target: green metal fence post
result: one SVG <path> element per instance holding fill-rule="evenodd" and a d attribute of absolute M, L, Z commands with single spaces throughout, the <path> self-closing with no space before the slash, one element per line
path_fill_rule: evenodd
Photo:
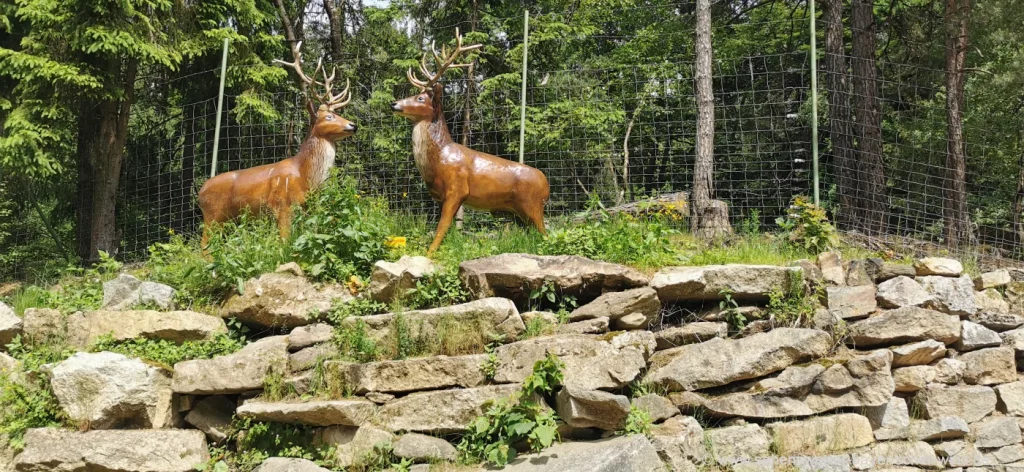
<path fill-rule="evenodd" d="M 226 73 L 227 62 L 230 38 L 224 38 L 221 69 L 217 106 L 217 110 L 215 120 L 215 131 L 213 144 L 212 161 L 210 171 L 210 177 L 213 178 L 216 174 L 219 145 L 220 130 L 221 126 L 222 107 L 224 92 Z"/>
<path fill-rule="evenodd" d="M 810 34 L 811 50 L 810 54 L 811 74 L 811 123 L 813 190 L 813 199 L 815 205 L 820 205 L 819 184 L 819 160 L 818 137 L 818 109 L 817 102 L 818 98 L 817 77 L 816 36 L 815 0 L 808 0 L 810 13 Z"/>
<path fill-rule="evenodd" d="M 528 66 L 527 57 L 528 52 L 529 20 L 529 14 L 528 10 L 524 10 L 524 33 L 522 77 L 521 98 L 520 132 L 519 155 L 519 162 L 524 163 L 525 135 L 526 98 L 527 84 L 527 70 Z"/>

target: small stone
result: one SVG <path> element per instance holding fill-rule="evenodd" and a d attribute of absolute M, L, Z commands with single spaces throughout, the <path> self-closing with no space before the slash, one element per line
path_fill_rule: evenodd
<path fill-rule="evenodd" d="M 961 338 L 952 346 L 957 350 L 962 352 L 971 351 L 988 347 L 993 347 L 1001 345 L 1002 340 L 997 333 L 979 324 L 968 321 L 962 321 Z"/>
<path fill-rule="evenodd" d="M 913 366 L 894 369 L 893 374 L 893 378 L 895 382 L 895 391 L 898 392 L 910 393 L 919 391 L 935 379 L 935 369 L 931 366 Z"/>
<path fill-rule="evenodd" d="M 185 417 L 185 421 L 189 424 L 205 433 L 208 439 L 216 443 L 226 440 L 231 430 L 231 423 L 235 412 L 236 404 L 225 396 L 208 396 L 197 403 Z"/>
<path fill-rule="evenodd" d="M 369 294 L 372 299 L 379 302 L 388 303 L 405 296 L 407 291 L 415 288 L 418 281 L 436 272 L 436 265 L 429 259 L 422 256 L 411 256 L 405 255 L 395 262 L 380 261 L 376 262 L 370 275 Z"/>
<path fill-rule="evenodd" d="M 394 443 L 393 452 L 397 457 L 411 460 L 415 462 L 454 461 L 458 458 L 458 451 L 449 442 L 439 438 L 415 433 L 408 433 L 403 435 Z"/>
<path fill-rule="evenodd" d="M 646 329 L 652 320 L 643 314 L 638 312 L 621 317 L 615 320 L 615 328 L 621 330 L 629 330 Z"/>
<path fill-rule="evenodd" d="M 704 444 L 704 430 L 694 418 L 687 416 L 675 416 L 660 424 L 651 427 L 651 442 L 663 461 L 671 466 L 676 470 L 689 470 L 696 463 L 700 464 L 706 461 L 708 452 Z"/>
<path fill-rule="evenodd" d="M 948 358 L 939 360 L 934 366 L 936 374 L 935 381 L 943 384 L 954 385 L 961 382 L 966 366 L 962 360 Z"/>
<path fill-rule="evenodd" d="M 893 354 L 893 367 L 903 367 L 929 364 L 935 360 L 944 356 L 947 350 L 945 345 L 941 342 L 933 340 L 927 340 L 892 348 Z"/>
<path fill-rule="evenodd" d="M 940 468 L 941 464 L 932 448 L 928 443 L 921 441 L 893 441 L 891 442 L 882 442 L 874 444 L 871 451 L 876 466 L 873 470 L 877 471 L 888 466 L 905 466 L 929 468 Z"/>
<path fill-rule="evenodd" d="M 6 346 L 16 337 L 22 334 L 23 322 L 14 312 L 9 306 L 0 301 L 0 347 Z"/>
<path fill-rule="evenodd" d="M 304 272 L 297 262 L 289 262 L 284 264 L 279 265 L 275 270 L 275 272 L 280 273 L 288 273 L 298 277 L 304 277 Z"/>
<path fill-rule="evenodd" d="M 841 258 L 839 254 L 834 252 L 823 252 L 817 256 L 817 262 L 822 274 L 823 279 L 828 283 L 833 285 L 840 286 L 846 285 L 846 274 L 842 264 Z"/>
<path fill-rule="evenodd" d="M 891 397 L 888 403 L 881 406 L 864 408 L 864 412 L 870 423 L 873 429 L 885 429 L 889 430 L 896 429 L 905 428 L 910 425 L 909 411 L 906 400 L 898 397 Z"/>
<path fill-rule="evenodd" d="M 339 355 L 338 348 L 329 342 L 324 344 L 320 344 L 306 348 L 294 353 L 290 354 L 288 364 L 290 372 L 299 372 L 313 368 L 319 363 L 324 360 L 331 359 Z"/>
<path fill-rule="evenodd" d="M 309 325 L 297 327 L 289 333 L 289 346 L 290 350 L 295 351 L 317 344 L 328 342 L 333 338 L 334 333 L 334 329 L 331 325 L 324 323 L 315 323 Z"/>
<path fill-rule="evenodd" d="M 610 319 L 606 316 L 592 319 L 568 323 L 556 326 L 555 331 L 556 334 L 600 334 L 609 332 Z"/>
<path fill-rule="evenodd" d="M 357 427 L 342 425 L 335 425 L 318 431 L 314 436 L 314 444 L 334 448 L 337 465 L 343 467 L 348 467 L 359 463 L 379 446 L 391 444 L 394 439 L 394 433 L 369 425 Z"/>
<path fill-rule="evenodd" d="M 954 417 L 942 417 L 925 420 L 913 420 L 908 429 L 908 437 L 915 440 L 923 440 L 927 441 L 945 439 L 954 439 L 964 437 L 970 430 L 966 421 L 960 418 Z"/>
<path fill-rule="evenodd" d="M 997 448 L 1022 443 L 1022 435 L 1016 419 L 1011 417 L 997 417 L 993 418 L 988 418 L 971 425 L 972 435 L 975 439 L 975 446 L 981 448 Z"/>
<path fill-rule="evenodd" d="M 711 455 L 720 466 L 730 466 L 770 455 L 771 440 L 768 434 L 761 427 L 752 424 L 748 425 L 711 429 L 705 431 L 706 440 L 710 443 Z"/>
<path fill-rule="evenodd" d="M 396 398 L 395 395 L 377 392 L 369 392 L 364 396 L 369 400 L 377 404 L 381 405 L 387 403 Z"/>
<path fill-rule="evenodd" d="M 667 328 L 654 333 L 657 344 L 657 350 L 664 350 L 688 344 L 700 343 L 715 338 L 724 338 L 728 332 L 728 324 L 724 322 L 694 322 L 680 326 Z"/>
<path fill-rule="evenodd" d="M 1024 328 L 1020 328 L 1000 333 L 1000 337 L 1003 341 L 1003 345 L 1009 347 L 1013 348 L 1017 357 L 1024 357 Z"/>
<path fill-rule="evenodd" d="M 949 344 L 955 342 L 960 336 L 961 325 L 958 317 L 919 307 L 906 307 L 883 312 L 879 314 L 851 324 L 849 328 L 850 339 L 858 348 L 908 343 L 930 339 Z"/>
<path fill-rule="evenodd" d="M 963 265 L 958 261 L 953 259 L 937 257 L 926 257 L 915 262 L 914 266 L 917 276 L 935 276 L 958 277 L 963 273 Z"/>
<path fill-rule="evenodd" d="M 962 440 L 939 443 L 934 446 L 934 451 L 944 458 L 947 467 L 965 467 L 970 468 L 996 465 L 996 460 L 987 458 L 974 444 Z"/>
<path fill-rule="evenodd" d="M 912 277 L 916 277 L 916 270 L 912 265 L 906 264 L 901 264 L 888 262 L 884 262 L 880 267 L 875 277 L 876 282 L 880 282 L 901 276 Z"/>
<path fill-rule="evenodd" d="M 1024 417 L 1024 380 L 1020 380 L 1013 382 L 999 385 L 994 388 L 998 396 L 998 402 L 999 410 L 1008 415 L 1022 417 Z"/>
<path fill-rule="evenodd" d="M 632 399 L 631 406 L 645 411 L 650 415 L 652 423 L 659 423 L 680 414 L 679 409 L 668 399 L 656 394 L 648 394 Z"/>
<path fill-rule="evenodd" d="M 1004 269 L 1000 269 L 994 271 L 986 272 L 982 274 L 974 280 L 976 289 L 980 291 L 988 289 L 999 288 L 1007 285 L 1013 281 L 1008 270 Z"/>
<path fill-rule="evenodd" d="M 937 384 L 932 384 L 925 387 L 917 396 L 924 413 L 928 418 L 951 417 L 959 417 L 970 423 L 976 422 L 991 413 L 996 408 L 996 395 L 994 389 L 983 386 L 948 386 Z"/>
<path fill-rule="evenodd" d="M 830 311 L 841 319 L 847 319 L 860 318 L 866 316 L 875 311 L 878 307 L 876 299 L 876 289 L 874 285 L 862 285 L 860 286 L 838 287 L 827 287 L 826 292 L 827 304 Z"/>
<path fill-rule="evenodd" d="M 558 315 L 554 313 L 546 311 L 529 311 L 520 314 L 524 324 L 528 325 L 535 319 L 539 319 L 548 324 L 553 325 L 558 325 L 559 323 Z"/>
<path fill-rule="evenodd" d="M 930 301 L 932 297 L 920 284 L 911 277 L 899 276 L 883 282 L 878 285 L 877 290 L 877 299 L 878 305 L 884 308 L 900 308 L 910 306 L 921 306 Z"/>
<path fill-rule="evenodd" d="M 782 423 L 773 423 L 766 426 L 766 430 L 773 436 L 776 453 L 781 455 L 800 454 L 810 454 L 819 455 L 846 450 L 868 445 L 874 441 L 871 425 L 866 417 L 850 413 L 819 417 L 801 421 Z"/>
<path fill-rule="evenodd" d="M 808 286 L 815 287 L 822 285 L 824 282 L 823 274 L 815 262 L 813 262 L 807 259 L 802 259 L 793 261 L 788 265 L 800 268 L 803 275 L 804 281 Z"/>
<path fill-rule="evenodd" d="M 1014 351 L 1006 346 L 997 348 L 989 348 L 963 354 L 959 359 L 965 363 L 965 369 L 963 379 L 966 383 L 974 385 L 991 385 L 1011 382 L 1017 379 L 1016 366 Z"/>
<path fill-rule="evenodd" d="M 26 338 L 35 343 L 44 343 L 51 339 L 63 340 L 67 334 L 67 321 L 63 314 L 58 310 L 46 308 L 29 308 L 24 310 L 22 319 L 23 325 L 22 329 Z"/>
<path fill-rule="evenodd" d="M 1007 464 L 1024 461 L 1024 445 L 1018 444 L 1003 447 L 993 452 L 992 455 L 1000 464 Z"/>
<path fill-rule="evenodd" d="M 1002 313 L 997 313 L 987 312 L 983 309 L 979 307 L 979 312 L 968 317 L 969 320 L 979 324 L 995 331 L 1000 332 L 1011 330 L 1024 326 L 1024 316 Z"/>
<path fill-rule="evenodd" d="M 923 276 L 916 279 L 933 298 L 926 303 L 926 307 L 945 313 L 958 316 L 968 316 L 977 312 L 977 305 L 975 301 L 973 283 L 967 275 L 957 278 L 938 276 Z"/>
<path fill-rule="evenodd" d="M 294 458 L 272 457 L 267 459 L 252 472 L 330 472 L 329 470 L 319 466 L 310 460 Z"/>
<path fill-rule="evenodd" d="M 863 260 L 854 260 L 850 262 L 847 272 L 847 279 L 846 281 L 848 286 L 874 286 L 873 277 L 870 276 L 867 270 L 867 263 Z"/>
<path fill-rule="evenodd" d="M 987 290 L 975 292 L 975 303 L 977 307 L 978 313 L 987 313 L 997 315 L 1008 314 L 1010 310 L 1009 305 L 998 290 L 994 289 L 985 289 Z"/>
<path fill-rule="evenodd" d="M 630 405 L 627 397 L 596 390 L 585 390 L 566 385 L 558 394 L 556 398 L 556 410 L 560 418 L 572 427 L 583 428 L 594 427 L 608 431 L 614 431 L 620 429 L 629 413 Z"/>
<path fill-rule="evenodd" d="M 601 295 L 591 302 L 576 309 L 569 316 L 570 321 L 576 321 L 601 317 L 607 317 L 614 321 L 627 316 L 639 315 L 648 320 L 654 320 L 661 308 L 661 303 L 655 290 L 649 287 L 642 287 L 619 292 L 608 292 Z"/>

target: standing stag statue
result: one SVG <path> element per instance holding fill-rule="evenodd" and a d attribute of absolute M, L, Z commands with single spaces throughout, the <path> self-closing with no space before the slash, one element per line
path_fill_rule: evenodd
<path fill-rule="evenodd" d="M 334 113 L 350 102 L 349 82 L 341 93 L 333 95 L 332 90 L 336 67 L 328 77 L 320 60 L 311 78 L 303 72 L 300 49 L 301 41 L 292 46 L 293 62 L 274 61 L 294 69 L 304 85 L 311 126 L 308 134 L 296 155 L 275 163 L 223 173 L 208 180 L 199 191 L 199 205 L 203 213 L 204 231 L 201 246 L 205 248 L 208 242 L 210 225 L 215 222 L 221 223 L 235 218 L 245 211 L 256 213 L 272 213 L 276 218 L 280 236 L 285 239 L 289 234 L 292 217 L 292 205 L 303 205 L 307 193 L 321 185 L 327 178 L 335 162 L 335 142 L 356 132 L 357 126 Z M 315 91 L 317 86 L 323 86 L 322 94 Z M 322 82 L 316 81 L 318 73 L 324 77 Z M 320 103 L 316 109 L 314 100 Z"/>
<path fill-rule="evenodd" d="M 454 64 L 455 60 L 464 53 L 478 48 L 482 45 L 463 46 L 461 36 L 456 28 L 456 48 L 449 53 L 446 46 L 439 55 L 433 44 L 430 46 L 437 72 L 430 72 L 427 66 L 427 52 L 422 55 L 419 68 L 425 80 L 416 79 L 411 68 L 407 72 L 408 81 L 421 93 L 392 103 L 392 111 L 415 122 L 413 133 L 413 158 L 433 199 L 442 203 L 442 213 L 435 237 L 427 252 L 432 255 L 440 245 L 461 205 L 493 212 L 511 212 L 544 234 L 543 209 L 549 195 L 549 186 L 546 176 L 535 168 L 471 149 L 453 141 L 446 125 L 443 106 L 443 86 L 439 80 L 447 69 L 468 67 L 470 64 Z"/>

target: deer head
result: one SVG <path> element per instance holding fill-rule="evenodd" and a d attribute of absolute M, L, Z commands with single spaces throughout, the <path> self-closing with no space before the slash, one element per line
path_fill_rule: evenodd
<path fill-rule="evenodd" d="M 407 78 L 411 84 L 419 90 L 418 94 L 392 103 L 392 108 L 395 113 L 415 121 L 431 120 L 436 122 L 443 114 L 443 85 L 439 82 L 444 73 L 449 69 L 469 67 L 470 63 L 456 64 L 455 60 L 464 53 L 480 48 L 480 44 L 464 46 L 462 37 L 457 27 L 455 32 L 456 44 L 454 49 L 450 51 L 444 45 L 440 54 L 436 51 L 435 43 L 431 43 L 430 53 L 433 55 L 434 63 L 437 69 L 434 73 L 429 70 L 427 64 L 427 53 L 424 52 L 419 65 L 419 72 L 424 76 L 423 80 L 417 78 L 410 67 L 407 72 Z"/>
<path fill-rule="evenodd" d="M 334 94 L 332 89 L 336 74 L 336 67 L 332 68 L 331 76 L 327 76 L 322 63 L 322 58 L 318 60 L 317 67 L 312 76 L 306 75 L 302 69 L 301 50 L 301 40 L 292 45 L 293 63 L 275 59 L 275 63 L 290 67 L 295 70 L 301 81 L 301 86 L 307 101 L 307 110 L 310 115 L 311 126 L 310 135 L 334 141 L 354 134 L 357 129 L 356 125 L 336 114 L 335 111 L 348 105 L 351 99 L 350 92 L 350 83 L 346 78 L 346 87 L 339 94 Z M 323 76 L 322 83 L 316 80 L 318 74 Z M 323 87 L 322 93 L 316 91 L 317 86 Z M 314 102 L 318 102 L 320 107 L 316 108 Z"/>

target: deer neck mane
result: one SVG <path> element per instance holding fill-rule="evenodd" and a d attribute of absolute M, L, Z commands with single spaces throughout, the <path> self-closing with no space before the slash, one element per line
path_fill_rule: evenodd
<path fill-rule="evenodd" d="M 421 174 L 429 185 L 433 178 L 433 171 L 441 152 L 443 148 L 452 143 L 452 140 L 442 113 L 437 120 L 422 120 L 417 122 L 413 131 L 413 153 L 415 162 Z"/>
<path fill-rule="evenodd" d="M 312 134 L 303 142 L 296 157 L 300 165 L 300 171 L 309 183 L 311 189 L 319 187 L 329 176 L 331 169 L 335 165 L 336 151 L 334 142 Z"/>

